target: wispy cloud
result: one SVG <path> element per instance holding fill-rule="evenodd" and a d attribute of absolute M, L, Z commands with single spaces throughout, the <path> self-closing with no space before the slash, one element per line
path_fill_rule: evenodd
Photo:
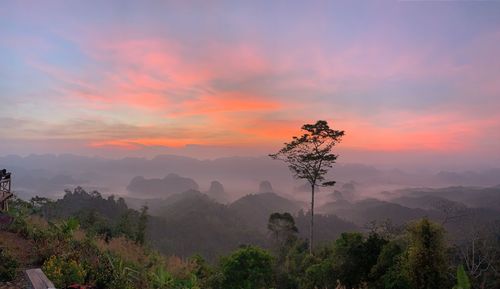
<path fill-rule="evenodd" d="M 96 10 L 81 2 L 77 7 L 86 13 L 79 17 L 70 8 L 42 7 L 36 5 L 29 11 L 5 3 L 13 13 L 4 16 L 6 24 L 0 30 L 6 36 L 1 39 L 0 74 L 9 77 L 0 80 L 1 100 L 16 107 L 15 112 L 0 107 L 9 139 L 32 141 L 55 139 L 81 141 L 93 149 L 111 148 L 137 150 L 149 147 L 179 147 L 187 145 L 259 147 L 279 144 L 298 132 L 301 124 L 325 118 L 347 132 L 343 147 L 371 151 L 405 151 L 421 150 L 466 152 L 487 146 L 489 150 L 499 149 L 495 134 L 498 124 L 500 63 L 496 54 L 500 46 L 500 22 L 492 18 L 479 22 L 473 20 L 492 12 L 480 9 L 470 19 L 464 16 L 462 8 L 448 11 L 451 16 L 444 17 L 441 9 L 427 10 L 393 3 L 381 10 L 371 5 L 366 11 L 345 3 L 305 7 L 294 5 L 285 9 L 257 4 L 255 10 L 236 9 L 234 13 L 221 13 L 228 3 L 207 6 L 217 17 L 209 16 L 197 7 L 178 5 L 167 10 L 162 4 L 155 8 L 167 15 L 161 16 L 146 4 L 117 14 L 107 5 Z M 473 28 L 446 33 L 458 20 L 466 22 Z M 361 16 L 363 21 L 351 22 Z M 275 11 L 269 15 L 261 11 Z"/>

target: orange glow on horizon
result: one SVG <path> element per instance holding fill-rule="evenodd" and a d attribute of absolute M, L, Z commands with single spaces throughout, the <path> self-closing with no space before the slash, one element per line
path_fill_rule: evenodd
<path fill-rule="evenodd" d="M 470 148 L 462 141 L 464 137 L 473 137 L 480 127 L 493 124 L 496 120 L 491 120 L 487 122 L 471 123 L 466 125 L 452 122 L 441 126 L 432 125 L 435 121 L 440 122 L 441 116 L 427 116 L 420 119 L 421 123 L 429 122 L 427 128 L 413 127 L 413 121 L 407 124 L 403 123 L 401 127 L 377 127 L 372 124 L 355 121 L 329 121 L 330 125 L 336 129 L 346 130 L 346 135 L 338 146 L 347 149 L 360 149 L 368 151 L 444 151 L 459 151 Z M 166 147 L 184 147 L 188 145 L 227 146 L 237 146 L 241 147 L 254 146 L 279 146 L 291 140 L 292 136 L 298 136 L 303 132 L 299 129 L 302 124 L 298 121 L 278 121 L 245 119 L 245 118 L 235 120 L 230 124 L 231 118 L 221 118 L 216 119 L 217 126 L 227 129 L 210 136 L 210 131 L 206 131 L 202 128 L 191 131 L 185 135 L 180 135 L 174 138 L 162 137 L 111 139 L 91 142 L 89 146 L 97 148 L 111 147 L 121 149 L 136 149 L 153 146 Z"/>

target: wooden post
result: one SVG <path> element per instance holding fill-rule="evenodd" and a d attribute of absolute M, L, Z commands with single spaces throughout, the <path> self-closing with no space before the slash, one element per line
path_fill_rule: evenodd
<path fill-rule="evenodd" d="M 32 269 L 26 270 L 26 274 L 30 282 L 31 286 L 32 289 L 56 289 L 54 285 L 47 277 L 43 272 L 41 269 L 37 268 L 36 269 Z"/>

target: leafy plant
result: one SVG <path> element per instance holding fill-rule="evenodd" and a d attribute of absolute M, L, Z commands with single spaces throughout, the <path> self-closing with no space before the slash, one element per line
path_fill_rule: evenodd
<path fill-rule="evenodd" d="M 0 281 L 2 282 L 9 281 L 13 280 L 16 276 L 16 272 L 18 267 L 18 262 L 4 250 L 0 247 Z"/>
<path fill-rule="evenodd" d="M 174 279 L 172 275 L 162 266 L 158 266 L 154 272 L 152 272 L 150 276 L 152 285 L 154 289 L 166 289 L 171 288 L 174 284 Z"/>
<path fill-rule="evenodd" d="M 193 274 L 192 274 L 186 279 L 184 279 L 176 280 L 172 289 L 201 289 L 200 285 L 199 287 L 199 282 L 197 277 Z"/>
<path fill-rule="evenodd" d="M 125 265 L 124 261 L 118 257 L 114 257 L 108 253 L 107 257 L 112 271 L 113 280 L 112 278 L 109 288 L 112 289 L 123 289 L 134 288 L 133 284 L 139 280 L 139 272 L 131 267 Z"/>
<path fill-rule="evenodd" d="M 72 284 L 81 284 L 85 282 L 86 272 L 82 265 L 75 260 L 70 259 L 66 259 L 63 257 L 56 256 L 52 256 L 43 264 L 42 269 L 49 279 L 58 287 L 66 287 Z"/>
<path fill-rule="evenodd" d="M 9 215 L 13 218 L 13 222 L 10 224 L 9 229 L 12 232 L 18 233 L 25 237 L 28 237 L 30 232 L 29 231 L 29 225 L 27 221 L 27 217 L 29 216 L 30 212 L 30 210 L 27 205 L 23 203 L 20 203 L 16 205 L 18 206 L 13 206 L 9 207 Z"/>
<path fill-rule="evenodd" d="M 457 285 L 452 288 L 457 289 L 470 289 L 471 287 L 469 279 L 464 269 L 463 265 L 459 265 L 457 269 Z"/>
<path fill-rule="evenodd" d="M 222 259 L 221 264 L 221 272 L 223 276 L 222 284 L 221 288 L 234 289 L 244 289 L 269 288 L 273 278 L 272 273 L 272 269 L 273 257 L 266 251 L 260 248 L 251 246 L 241 248 L 229 256 Z"/>
<path fill-rule="evenodd" d="M 61 222 L 55 223 L 50 223 L 51 227 L 50 227 L 53 232 L 58 239 L 63 240 L 67 240 L 71 239 L 72 236 L 74 231 L 78 229 L 79 225 L 78 219 L 74 218 L 68 218 L 70 219 L 59 221 Z"/>
<path fill-rule="evenodd" d="M 311 188 L 311 217 L 309 243 L 310 254 L 313 254 L 314 226 L 314 210 L 315 190 L 320 186 L 333 186 L 336 181 L 326 181 L 326 176 L 329 169 L 333 167 L 338 156 L 332 152 L 335 145 L 340 142 L 344 135 L 344 131 L 331 129 L 326 121 L 320 120 L 313 124 L 306 124 L 302 126 L 303 133 L 301 137 L 294 136 L 291 142 L 285 144 L 281 150 L 274 154 L 269 155 L 272 159 L 281 160 L 288 164 L 288 166 L 296 179 L 306 179 Z"/>

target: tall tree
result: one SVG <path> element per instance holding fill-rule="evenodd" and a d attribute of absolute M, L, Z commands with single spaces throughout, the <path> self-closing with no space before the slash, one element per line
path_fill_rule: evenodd
<path fill-rule="evenodd" d="M 136 235 L 135 237 L 136 243 L 143 245 L 145 241 L 146 231 L 148 219 L 148 206 L 144 205 L 141 209 L 139 218 L 138 222 Z"/>
<path fill-rule="evenodd" d="M 272 234 L 277 244 L 279 249 L 295 241 L 298 230 L 295 224 L 293 217 L 290 213 L 287 212 L 283 213 L 279 213 L 277 212 L 270 215 L 268 223 L 268 229 Z"/>
<path fill-rule="evenodd" d="M 444 238 L 444 229 L 440 226 L 425 218 L 411 225 L 408 227 L 409 241 L 409 245 L 407 251 L 408 265 L 408 269 L 411 288 L 421 289 L 446 288 L 448 284 L 446 284 L 447 265 L 445 256 L 446 248 Z"/>
<path fill-rule="evenodd" d="M 338 156 L 332 153 L 333 147 L 342 140 L 341 139 L 344 135 L 344 131 L 331 129 L 325 120 L 320 120 L 313 124 L 306 124 L 302 126 L 302 130 L 306 132 L 303 135 L 298 137 L 294 136 L 291 142 L 287 143 L 279 152 L 269 155 L 271 158 L 281 160 L 287 163 L 295 178 L 307 180 L 311 188 L 311 214 L 310 233 L 309 248 L 311 255 L 313 248 L 314 226 L 314 205 L 315 189 L 319 186 L 332 186 L 336 183 L 333 181 L 325 181 L 325 176 L 330 168 L 332 168 Z"/>
<path fill-rule="evenodd" d="M 289 212 L 281 213 L 276 212 L 270 215 L 268 223 L 268 229 L 274 240 L 274 245 L 275 261 L 273 264 L 277 289 L 285 289 L 294 288 L 294 280 L 290 273 L 291 273 L 293 267 L 290 261 L 291 255 L 294 255 L 293 249 L 297 244 L 298 239 L 297 237 L 298 231 L 294 219 Z"/>

